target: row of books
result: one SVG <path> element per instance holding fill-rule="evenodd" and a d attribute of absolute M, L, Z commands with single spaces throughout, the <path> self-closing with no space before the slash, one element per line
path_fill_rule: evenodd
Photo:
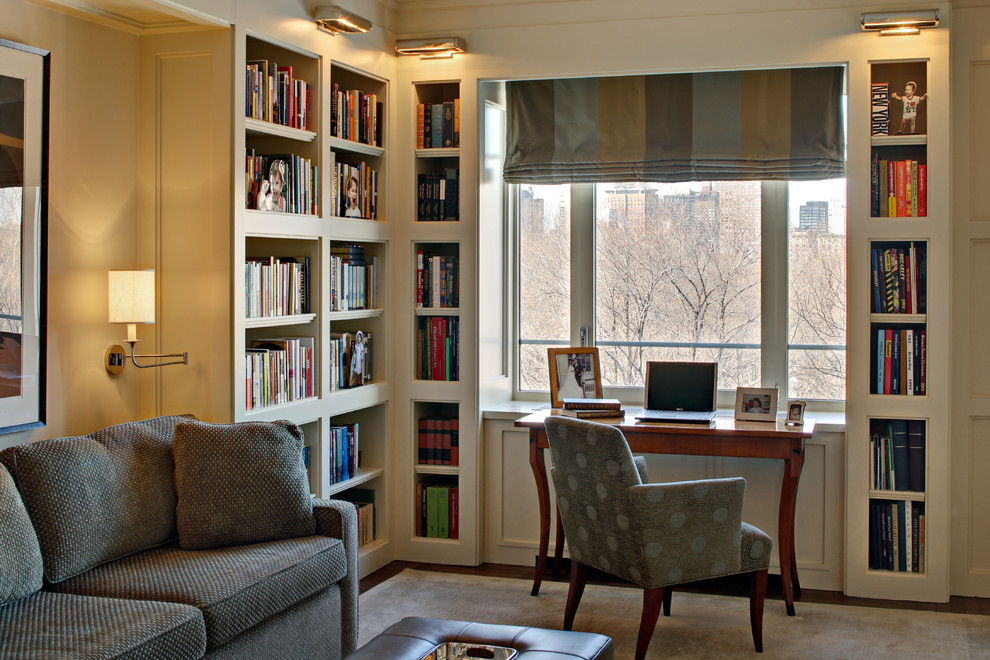
<path fill-rule="evenodd" d="M 925 452 L 926 448 L 925 425 L 924 420 L 906 420 L 902 419 L 884 420 L 873 419 L 870 424 L 871 472 L 871 489 L 924 492 L 925 488 Z"/>
<path fill-rule="evenodd" d="M 925 571 L 926 540 L 925 529 L 925 514 L 923 502 L 898 500 L 894 501 L 871 500 L 869 507 L 869 565 L 870 569 L 920 573 Z"/>
<path fill-rule="evenodd" d="M 308 257 L 270 257 L 247 257 L 245 264 L 245 313 L 248 318 L 306 314 L 310 313 L 309 290 L 310 263 Z"/>
<path fill-rule="evenodd" d="M 436 317 L 424 316 L 417 319 L 416 339 L 418 348 L 416 369 L 419 379 L 438 381 L 457 381 L 459 377 L 459 352 L 458 348 L 459 328 L 459 319 L 455 317 Z"/>
<path fill-rule="evenodd" d="M 417 255 L 417 272 L 416 276 L 417 288 L 416 307 L 427 308 L 455 308 L 459 306 L 459 261 L 456 256 L 446 255 L 437 255 L 428 251 L 418 250 Z"/>
<path fill-rule="evenodd" d="M 349 424 L 331 425 L 329 429 L 329 454 L 323 465 L 327 470 L 330 484 L 340 483 L 356 476 L 359 462 L 359 424 Z"/>
<path fill-rule="evenodd" d="M 592 398 L 563 398 L 561 415 L 584 419 L 624 417 L 625 413 L 618 399 Z"/>
<path fill-rule="evenodd" d="M 294 338 L 253 339 L 245 350 L 245 366 L 246 410 L 278 405 L 315 396 L 314 338 L 310 337 Z"/>
<path fill-rule="evenodd" d="M 458 519 L 459 501 L 457 482 L 439 481 L 437 482 L 418 482 L 416 486 L 416 498 L 418 518 L 418 536 L 432 538 L 446 538 L 455 539 L 459 538 L 459 523 Z"/>
<path fill-rule="evenodd" d="M 459 420 L 455 417 L 443 417 L 434 416 L 419 418 L 418 423 L 417 463 L 427 465 L 459 465 Z"/>
<path fill-rule="evenodd" d="M 923 217 L 927 215 L 927 165 L 914 160 L 890 161 L 881 158 L 875 153 L 871 168 L 871 217 Z"/>
<path fill-rule="evenodd" d="M 923 395 L 927 393 L 926 387 L 927 355 L 927 332 L 925 328 L 879 327 L 874 329 L 874 336 L 872 341 L 871 380 L 871 394 Z"/>
<path fill-rule="evenodd" d="M 460 98 L 455 100 L 438 103 L 423 103 L 417 104 L 417 149 L 432 148 L 456 148 L 460 146 Z"/>
<path fill-rule="evenodd" d="M 384 117 L 383 104 L 379 102 L 376 94 L 355 90 L 341 90 L 336 82 L 332 86 L 331 109 L 331 136 L 375 146 L 383 146 L 380 117 Z"/>
<path fill-rule="evenodd" d="M 331 248 L 330 267 L 330 311 L 343 311 L 361 309 L 374 309 L 377 305 L 378 272 L 377 257 L 371 257 L 370 263 L 366 260 L 363 245 L 334 244 Z"/>
<path fill-rule="evenodd" d="M 357 511 L 358 519 L 358 546 L 366 545 L 377 538 L 377 493 L 374 489 L 352 488 L 333 496 L 337 499 L 353 502 Z"/>
<path fill-rule="evenodd" d="M 365 162 L 351 163 L 337 162 L 336 152 L 331 152 L 331 184 L 330 193 L 331 215 L 337 217 L 349 217 L 369 219 L 373 220 L 377 219 L 377 207 L 379 184 L 378 172 L 370 167 Z"/>
<path fill-rule="evenodd" d="M 370 382 L 373 378 L 373 344 L 371 332 L 358 331 L 356 332 L 331 332 L 329 344 L 330 362 L 330 387 L 331 391 L 361 386 Z"/>
<path fill-rule="evenodd" d="M 246 209 L 313 215 L 318 215 L 319 195 L 318 185 L 319 177 L 318 167 L 308 159 L 293 155 L 257 155 L 254 149 L 247 149 L 245 170 L 247 198 Z"/>
<path fill-rule="evenodd" d="M 871 249 L 872 291 L 873 313 L 927 313 L 927 244 L 923 242 L 912 242 L 904 247 L 893 247 L 881 249 L 875 247 Z"/>
<path fill-rule="evenodd" d="M 418 204 L 417 217 L 418 221 L 457 221 L 459 217 L 459 171 L 455 168 L 446 168 L 443 173 L 423 173 L 418 175 Z"/>
<path fill-rule="evenodd" d="M 284 126 L 308 130 L 309 122 L 309 103 L 311 92 L 310 84 L 302 80 L 293 78 L 292 66 L 280 66 L 276 63 L 265 60 L 249 60 L 246 64 L 246 117 L 275 123 Z"/>

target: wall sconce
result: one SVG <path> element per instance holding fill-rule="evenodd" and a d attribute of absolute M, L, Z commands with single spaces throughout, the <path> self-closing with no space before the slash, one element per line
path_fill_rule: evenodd
<path fill-rule="evenodd" d="M 450 58 L 455 54 L 461 54 L 466 53 L 466 41 L 459 37 L 438 37 L 427 39 L 403 39 L 395 41 L 395 50 L 401 55 L 419 55 L 420 59 L 429 59 Z"/>
<path fill-rule="evenodd" d="M 130 359 L 136 368 L 157 367 L 178 364 L 188 364 L 188 353 L 141 355 L 135 355 L 135 344 L 139 341 L 136 336 L 136 324 L 147 324 L 155 322 L 155 270 L 111 270 L 108 275 L 109 307 L 109 322 L 115 324 L 127 324 L 127 341 L 130 345 Z M 105 356 L 105 367 L 111 374 L 119 374 L 123 369 L 126 359 L 124 348 L 117 343 L 107 349 Z M 166 358 L 182 358 L 175 360 L 150 364 L 138 364 L 136 357 L 157 359 Z"/>
<path fill-rule="evenodd" d="M 883 13 L 868 13 L 861 16 L 862 30 L 878 30 L 881 36 L 916 35 L 920 33 L 920 29 L 937 27 L 939 23 L 939 16 L 937 8 L 932 10 L 902 11 Z"/>
<path fill-rule="evenodd" d="M 370 21 L 360 16 L 345 10 L 335 5 L 327 5 L 325 6 L 317 6 L 314 11 L 314 19 L 319 30 L 335 35 L 342 32 L 346 33 L 367 32 L 371 30 L 373 25 Z"/>

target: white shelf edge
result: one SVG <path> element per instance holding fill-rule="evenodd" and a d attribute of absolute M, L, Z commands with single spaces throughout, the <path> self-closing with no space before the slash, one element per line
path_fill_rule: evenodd
<path fill-rule="evenodd" d="M 416 157 L 437 158 L 456 157 L 460 157 L 460 148 L 456 147 L 452 148 L 416 148 L 415 153 Z"/>
<path fill-rule="evenodd" d="M 245 130 L 249 133 L 256 135 L 274 137 L 281 137 L 296 140 L 302 142 L 312 142 L 317 137 L 317 133 L 312 131 L 285 126 L 270 122 L 249 117 L 245 117 Z"/>
<path fill-rule="evenodd" d="M 321 398 L 317 396 L 297 400 L 283 404 L 258 408 L 243 412 L 245 421 L 265 421 L 281 419 L 306 419 L 307 422 L 311 420 L 305 415 L 293 414 L 296 409 L 304 409 L 317 403 Z"/>
<path fill-rule="evenodd" d="M 455 476 L 459 476 L 460 472 L 459 466 L 423 464 L 414 464 L 414 470 L 416 474 L 436 475 Z"/>
<path fill-rule="evenodd" d="M 869 499 L 890 500 L 894 500 L 899 501 L 903 500 L 925 502 L 927 493 L 914 491 L 897 491 L 887 490 L 869 489 Z"/>
<path fill-rule="evenodd" d="M 245 319 L 244 326 L 246 329 L 253 328 L 259 328 L 274 327 L 294 325 L 302 325 L 310 323 L 316 318 L 316 314 L 312 314 L 291 315 L 264 317 L 251 317 Z"/>
<path fill-rule="evenodd" d="M 914 134 L 910 135 L 879 135 L 871 136 L 871 146 L 922 146 L 927 145 L 927 134 Z"/>
<path fill-rule="evenodd" d="M 339 493 L 367 482 L 385 474 L 385 468 L 359 469 L 358 473 L 353 477 L 343 481 L 332 484 L 328 487 L 327 492 L 322 499 L 328 498 L 335 494 Z"/>
<path fill-rule="evenodd" d="M 366 555 L 372 553 L 388 544 L 388 538 L 377 538 L 368 543 L 359 547 L 359 556 L 363 558 Z"/>
<path fill-rule="evenodd" d="M 352 310 L 332 311 L 327 313 L 328 318 L 331 322 L 336 321 L 359 319 L 367 319 L 381 317 L 384 311 L 383 308 L 377 308 Z"/>
<path fill-rule="evenodd" d="M 358 142 L 337 137 L 332 136 L 329 138 L 331 150 L 340 150 L 372 156 L 379 157 L 384 155 L 386 151 L 384 147 L 373 146 Z"/>
<path fill-rule="evenodd" d="M 927 314 L 909 314 L 887 313 L 870 313 L 870 323 L 914 324 L 927 324 Z"/>
<path fill-rule="evenodd" d="M 461 312 L 460 307 L 442 307 L 438 308 L 434 307 L 415 307 L 415 316 L 459 316 Z"/>

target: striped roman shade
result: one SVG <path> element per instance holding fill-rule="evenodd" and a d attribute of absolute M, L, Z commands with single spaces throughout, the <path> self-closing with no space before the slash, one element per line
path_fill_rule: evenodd
<path fill-rule="evenodd" d="M 724 180 L 817 180 L 845 176 L 842 109 L 843 67 L 829 67 L 522 81 L 507 82 L 509 123 L 505 180 L 510 183 L 547 184 L 593 182 Z"/>

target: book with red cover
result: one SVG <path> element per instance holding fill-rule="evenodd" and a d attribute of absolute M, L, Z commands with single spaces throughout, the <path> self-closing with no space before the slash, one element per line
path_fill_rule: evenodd
<path fill-rule="evenodd" d="M 907 216 L 907 200 L 906 196 L 907 192 L 906 165 L 905 161 L 896 161 L 895 165 L 896 217 L 903 217 Z"/>
<path fill-rule="evenodd" d="M 428 418 L 420 418 L 418 422 L 417 451 L 417 464 L 427 464 L 427 444 L 428 422 Z"/>
<path fill-rule="evenodd" d="M 450 418 L 443 418 L 440 423 L 441 427 L 440 432 L 440 464 L 447 465 L 451 465 L 451 422 Z"/>
<path fill-rule="evenodd" d="M 451 459 L 451 465 L 455 466 L 459 465 L 459 422 L 458 418 L 454 418 L 450 419 L 451 427 L 450 431 L 451 435 L 451 451 L 450 455 Z"/>
<path fill-rule="evenodd" d="M 906 312 L 909 314 L 915 313 L 916 306 L 915 301 L 915 270 L 916 266 L 914 245 L 912 244 L 905 253 L 905 274 L 906 296 Z"/>
<path fill-rule="evenodd" d="M 438 420 L 434 417 L 429 417 L 427 423 L 427 464 L 438 464 Z"/>
<path fill-rule="evenodd" d="M 927 216 L 927 164 L 919 164 L 918 169 L 918 216 L 922 217 Z"/>
<path fill-rule="evenodd" d="M 443 351 L 441 347 L 444 345 L 441 339 L 441 324 L 444 319 L 437 317 L 430 317 L 431 339 L 431 380 L 442 380 L 442 367 L 441 363 Z"/>
<path fill-rule="evenodd" d="M 926 377 L 927 355 L 927 333 L 926 329 L 919 329 L 920 339 L 920 395 L 926 395 Z"/>

